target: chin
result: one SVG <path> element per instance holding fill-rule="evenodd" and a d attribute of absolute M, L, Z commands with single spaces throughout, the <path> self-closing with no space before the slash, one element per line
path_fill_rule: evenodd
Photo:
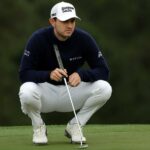
<path fill-rule="evenodd" d="M 66 37 L 70 37 L 72 34 L 73 33 L 70 33 L 66 34 Z"/>
<path fill-rule="evenodd" d="M 67 38 L 66 39 L 71 37 L 72 34 L 67 34 L 63 36 L 65 37 L 63 38 Z"/>

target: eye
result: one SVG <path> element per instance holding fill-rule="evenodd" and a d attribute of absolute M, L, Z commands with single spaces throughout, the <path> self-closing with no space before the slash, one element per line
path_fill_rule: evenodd
<path fill-rule="evenodd" d="M 69 21 L 72 23 L 76 22 L 75 21 L 75 18 L 74 18 Z"/>

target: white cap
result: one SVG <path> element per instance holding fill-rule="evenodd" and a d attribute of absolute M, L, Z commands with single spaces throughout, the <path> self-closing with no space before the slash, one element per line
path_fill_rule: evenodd
<path fill-rule="evenodd" d="M 65 21 L 69 19 L 74 18 L 81 19 L 76 15 L 76 11 L 73 5 L 69 3 L 64 2 L 60 2 L 56 4 L 52 7 L 50 15 L 50 18 L 57 18 L 61 21 Z"/>

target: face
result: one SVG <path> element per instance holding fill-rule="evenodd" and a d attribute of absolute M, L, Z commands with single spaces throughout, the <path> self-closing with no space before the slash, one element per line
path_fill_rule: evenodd
<path fill-rule="evenodd" d="M 68 39 L 72 34 L 74 32 L 75 26 L 75 18 L 71 18 L 73 19 L 70 19 L 66 21 L 61 21 L 57 19 L 51 19 L 49 20 L 51 24 L 54 28 L 54 32 L 56 36 L 59 40 L 64 41 Z"/>

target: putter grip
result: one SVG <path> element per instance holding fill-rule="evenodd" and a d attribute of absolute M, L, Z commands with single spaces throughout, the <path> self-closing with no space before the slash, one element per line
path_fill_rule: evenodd
<path fill-rule="evenodd" d="M 60 54 L 59 50 L 58 49 L 57 45 L 53 44 L 55 45 L 53 45 L 56 57 L 58 62 L 59 68 L 64 69 L 64 68 Z"/>

